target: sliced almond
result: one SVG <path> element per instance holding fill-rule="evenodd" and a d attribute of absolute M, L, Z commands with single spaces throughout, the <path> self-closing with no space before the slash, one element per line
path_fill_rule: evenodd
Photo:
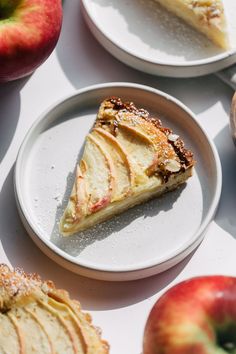
<path fill-rule="evenodd" d="M 169 134 L 168 136 L 168 140 L 172 142 L 174 142 L 180 137 L 176 134 Z"/>
<path fill-rule="evenodd" d="M 172 159 L 170 159 L 166 161 L 165 165 L 165 169 L 171 172 L 177 172 L 179 171 L 181 167 L 180 163 L 176 160 Z"/>

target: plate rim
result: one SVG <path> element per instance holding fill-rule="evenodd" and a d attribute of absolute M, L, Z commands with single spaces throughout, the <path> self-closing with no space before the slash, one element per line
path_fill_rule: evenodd
<path fill-rule="evenodd" d="M 236 60 L 236 47 L 231 48 L 219 54 L 203 59 L 194 60 L 190 61 L 181 61 L 177 62 L 167 61 L 165 62 L 161 60 L 155 60 L 149 59 L 130 50 L 124 47 L 117 41 L 112 39 L 112 37 L 107 34 L 99 25 L 98 21 L 92 16 L 91 12 L 87 3 L 92 0 L 81 0 L 82 9 L 84 14 L 85 13 L 98 32 L 112 45 L 123 52 L 128 56 L 146 63 L 158 66 L 165 68 L 183 68 L 181 69 L 187 68 L 204 67 L 208 65 L 217 64 L 221 63 L 225 60 L 229 60 L 235 56 L 235 62 Z M 222 69 L 233 64 L 233 63 L 224 66 L 222 63 Z M 209 74 L 211 71 L 209 68 Z M 104 45 L 105 49 L 107 47 Z M 200 76 L 200 74 L 195 76 Z"/>
<path fill-rule="evenodd" d="M 78 267 L 78 274 L 80 268 L 91 270 L 92 273 L 97 272 L 107 273 L 111 274 L 130 273 L 140 272 L 169 263 L 171 263 L 182 254 L 188 253 L 180 259 L 183 260 L 201 241 L 207 228 L 214 217 L 219 203 L 222 187 L 222 172 L 220 160 L 217 150 L 212 140 L 208 135 L 204 128 L 200 125 L 192 111 L 180 101 L 174 97 L 164 92 L 149 86 L 126 82 L 112 82 L 93 85 L 77 90 L 54 103 L 37 118 L 28 131 L 20 147 L 16 160 L 14 171 L 14 189 L 17 207 L 24 225 L 27 223 L 34 235 L 26 228 L 29 234 L 36 244 L 35 236 L 56 255 Z M 184 243 L 184 245 L 171 254 L 167 260 L 165 257 L 157 262 L 144 262 L 139 266 L 133 265 L 125 268 L 121 266 L 112 268 L 101 266 L 89 265 L 79 261 L 55 245 L 50 239 L 46 239 L 39 233 L 37 233 L 37 228 L 27 216 L 27 209 L 24 205 L 24 199 L 20 189 L 21 183 L 20 173 L 22 161 L 24 161 L 25 148 L 32 134 L 37 127 L 48 119 L 47 115 L 57 107 L 68 100 L 91 91 L 112 87 L 140 89 L 160 96 L 170 101 L 178 106 L 188 114 L 201 132 L 206 138 L 214 158 L 214 163 L 216 170 L 216 183 L 215 192 L 205 218 L 196 232 L 191 237 L 189 241 Z"/>

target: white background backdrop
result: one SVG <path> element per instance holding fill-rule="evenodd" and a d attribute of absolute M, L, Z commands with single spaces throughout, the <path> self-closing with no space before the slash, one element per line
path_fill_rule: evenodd
<path fill-rule="evenodd" d="M 0 235 L 1 239 L 0 260 L 15 267 L 22 267 L 28 272 L 37 272 L 44 278 L 54 280 L 57 286 L 67 289 L 71 295 L 82 303 L 82 307 L 91 313 L 95 324 L 103 329 L 103 337 L 109 341 L 111 346 L 111 354 L 139 354 L 141 350 L 144 325 L 148 314 L 154 302 L 166 288 L 183 279 L 202 274 L 227 274 L 236 275 L 236 212 L 236 151 L 232 142 L 228 126 L 230 106 L 233 91 L 213 75 L 197 79 L 169 79 L 154 77 L 136 71 L 120 63 L 104 50 L 93 38 L 82 19 L 78 0 L 69 0 L 64 3 L 64 18 L 62 32 L 56 49 L 47 61 L 30 77 L 0 86 Z M 34 121 L 48 106 L 78 89 L 92 84 L 113 81 L 124 81 L 135 82 L 152 86 L 162 90 L 180 99 L 196 114 L 199 121 L 214 141 L 220 155 L 223 171 L 223 185 L 222 196 L 218 212 L 201 245 L 186 259 L 177 266 L 162 274 L 143 280 L 125 283 L 108 283 L 87 279 L 68 272 L 47 258 L 33 243 L 21 224 L 16 207 L 12 182 L 14 165 L 18 150 L 26 133 Z"/>

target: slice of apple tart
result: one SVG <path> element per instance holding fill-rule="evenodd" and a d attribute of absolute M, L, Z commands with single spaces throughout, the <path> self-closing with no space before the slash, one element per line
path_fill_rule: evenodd
<path fill-rule="evenodd" d="M 189 25 L 194 28 L 199 32 L 200 32 L 218 46 L 228 50 L 229 46 L 229 41 L 227 29 L 226 19 L 223 2 L 222 0 L 155 0 L 168 10 L 183 20 Z"/>
<path fill-rule="evenodd" d="M 127 209 L 176 188 L 191 176 L 194 163 L 192 152 L 186 149 L 182 140 L 169 129 L 162 127 L 160 119 L 152 118 L 146 110 L 136 108 L 132 102 L 123 103 L 120 98 L 113 97 L 104 101 L 101 105 L 93 128 L 87 136 L 83 156 L 77 167 L 75 182 L 69 201 L 60 222 L 60 230 L 63 235 L 67 236 L 88 228 L 98 223 L 102 222 Z"/>

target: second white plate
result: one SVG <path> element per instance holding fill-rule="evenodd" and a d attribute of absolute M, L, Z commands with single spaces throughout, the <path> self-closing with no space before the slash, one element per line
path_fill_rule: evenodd
<path fill-rule="evenodd" d="M 91 31 L 97 39 L 110 53 L 123 62 L 135 68 L 148 73 L 156 75 L 176 77 L 191 77 L 203 75 L 215 72 L 232 65 L 236 60 L 236 2 L 232 0 L 223 0 L 228 24 L 228 29 L 232 50 L 224 51 L 214 45 L 202 35 L 188 26 L 182 21 L 162 8 L 155 0 L 81 0 L 84 17 Z"/>
<path fill-rule="evenodd" d="M 177 100 L 159 91 L 149 87 L 126 83 L 111 83 L 91 87 L 80 91 L 58 103 L 43 114 L 30 130 L 23 143 L 18 156 L 15 171 L 15 190 L 17 203 L 24 225 L 35 242 L 49 257 L 70 270 L 94 278 L 108 280 L 128 280 L 146 277 L 163 271 L 171 267 L 183 259 L 199 244 L 208 225 L 214 215 L 219 201 L 221 189 L 221 167 L 215 147 L 189 110 Z M 74 173 L 79 154 L 83 147 L 84 138 L 93 124 L 100 102 L 112 94 L 126 100 L 131 100 L 138 106 L 147 109 L 154 116 L 162 117 L 163 125 L 171 128 L 184 139 L 186 145 L 192 149 L 197 162 L 194 176 L 181 188 L 162 197 L 131 209 L 109 221 L 89 230 L 67 238 L 62 237 L 58 231 L 58 222 L 67 203 L 74 179 Z"/>

